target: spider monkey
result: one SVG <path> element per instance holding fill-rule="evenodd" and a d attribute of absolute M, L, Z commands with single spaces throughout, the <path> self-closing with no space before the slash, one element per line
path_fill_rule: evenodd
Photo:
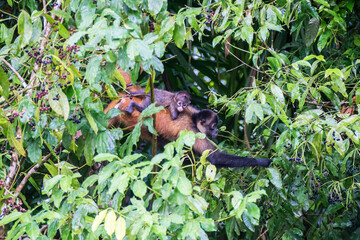
<path fill-rule="evenodd" d="M 169 107 L 171 115 L 172 120 L 177 119 L 180 112 L 183 112 L 186 107 L 190 104 L 190 95 L 185 91 L 181 91 L 174 93 L 167 91 L 158 89 L 154 89 L 154 100 L 160 105 L 165 107 Z M 130 92 L 130 97 L 137 96 L 145 96 L 141 104 L 139 104 L 134 101 L 130 101 L 128 107 L 124 109 L 127 114 L 131 114 L 134 110 L 134 107 L 141 112 L 147 107 L 151 104 L 150 94 L 145 94 L 145 89 L 141 89 L 140 91 Z"/>
<path fill-rule="evenodd" d="M 204 131 L 205 126 L 201 125 L 206 123 L 211 125 L 210 131 L 210 132 L 204 134 L 212 136 L 217 134 L 216 126 L 217 122 L 217 117 L 213 117 L 215 113 L 208 109 L 202 110 L 198 110 L 188 107 L 184 113 L 179 115 L 176 120 L 172 120 L 168 111 L 162 110 L 156 114 L 156 131 L 161 137 L 168 141 L 176 140 L 182 130 L 194 131 L 195 133 Z M 204 151 L 209 149 L 213 151 L 206 157 L 212 164 L 218 167 L 236 167 L 259 166 L 267 167 L 271 163 L 272 159 L 257 159 L 246 157 L 242 157 L 219 151 L 216 148 L 207 138 L 203 139 L 196 139 L 193 149 L 196 153 L 201 155 Z M 127 114 L 121 114 L 109 120 L 109 126 L 112 126 L 120 124 L 131 127 L 136 125 L 140 116 L 140 112 L 134 111 L 131 115 Z M 123 111 L 129 105 L 130 101 L 126 94 L 119 94 L 122 100 L 116 100 L 111 102 L 104 111 L 105 113 L 111 109 L 116 107 Z M 147 140 L 151 140 L 151 134 L 148 132 L 146 127 L 142 127 L 141 132 L 141 138 Z M 139 89 L 137 85 L 129 87 L 128 91 L 135 91 Z M 142 99 L 135 97 L 131 101 L 137 102 L 138 104 L 142 104 Z M 209 120 L 209 116 L 211 116 L 213 120 Z M 212 132 L 211 128 L 214 128 Z"/>

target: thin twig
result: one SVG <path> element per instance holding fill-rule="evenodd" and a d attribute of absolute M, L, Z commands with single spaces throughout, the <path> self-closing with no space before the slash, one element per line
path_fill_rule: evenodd
<path fill-rule="evenodd" d="M 229 52 L 230 54 L 239 61 L 243 64 L 252 69 L 255 71 L 262 73 L 264 73 L 264 72 L 249 65 L 243 61 L 230 51 Z"/>
<path fill-rule="evenodd" d="M 1 60 L 6 64 L 4 65 L 6 65 L 10 68 L 12 72 L 16 75 L 21 82 L 24 88 L 28 87 L 27 86 L 26 82 L 25 81 L 22 77 L 16 70 L 17 69 L 14 69 L 10 63 L 4 59 Z"/>
<path fill-rule="evenodd" d="M 268 232 L 268 229 L 267 229 L 255 240 L 258 240 L 264 235 Z"/>
<path fill-rule="evenodd" d="M 330 109 L 337 109 L 334 107 L 325 105 L 316 103 L 317 102 L 313 102 L 311 101 L 305 100 L 305 103 L 312 104 L 312 105 L 324 107 Z M 290 98 L 292 97 L 287 93 L 288 92 L 282 91 L 284 94 L 285 95 Z"/>
<path fill-rule="evenodd" d="M 40 164 L 38 163 L 33 166 L 26 175 L 21 182 L 17 187 L 14 194 L 16 198 L 18 196 L 32 174 L 36 172 L 38 168 L 48 160 L 53 154 L 51 152 L 45 156 L 41 161 Z M 61 141 L 55 149 L 58 150 L 60 148 L 61 144 Z"/>

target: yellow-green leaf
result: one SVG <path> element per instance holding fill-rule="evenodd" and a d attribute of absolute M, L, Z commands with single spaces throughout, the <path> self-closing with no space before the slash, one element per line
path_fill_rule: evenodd
<path fill-rule="evenodd" d="M 91 127 L 95 133 L 96 135 L 98 131 L 98 127 L 95 121 L 89 111 L 85 111 L 85 115 L 87 119 L 88 120 Z"/>
<path fill-rule="evenodd" d="M 100 212 L 95 218 L 92 225 L 92 231 L 95 232 L 104 219 L 106 215 L 107 211 L 108 210 L 104 210 Z"/>
<path fill-rule="evenodd" d="M 13 136 L 11 139 L 17 152 L 23 156 L 25 157 L 26 155 L 26 153 L 23 147 L 22 142 L 15 140 L 17 139 Z"/>
<path fill-rule="evenodd" d="M 120 215 L 116 222 L 115 235 L 118 240 L 122 240 L 125 237 L 126 233 L 126 223 L 124 219 Z"/>
<path fill-rule="evenodd" d="M 116 215 L 114 211 L 112 210 L 111 209 L 107 215 L 106 214 L 105 222 L 105 226 L 104 226 L 106 231 L 109 236 L 112 236 L 113 232 L 114 234 L 116 223 Z"/>

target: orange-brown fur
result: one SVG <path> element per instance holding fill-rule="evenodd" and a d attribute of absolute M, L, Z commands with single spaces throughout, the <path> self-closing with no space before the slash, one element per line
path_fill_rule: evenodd
<path fill-rule="evenodd" d="M 165 109 L 161 111 L 156 114 L 156 129 L 157 133 L 161 136 L 165 136 L 167 140 L 172 141 L 177 139 L 179 135 L 182 130 L 186 130 L 190 131 L 194 128 L 191 116 L 193 113 L 198 112 L 198 110 L 189 106 L 188 106 L 183 113 L 179 115 L 178 119 L 175 121 L 171 121 L 171 115 L 169 110 Z M 140 104 L 142 103 L 142 97 L 133 97 L 130 99 L 129 95 L 124 93 L 119 93 L 120 100 L 111 101 L 104 111 L 106 114 L 111 108 L 117 107 L 123 113 L 109 120 L 109 127 L 115 126 L 119 123 L 121 125 L 128 127 L 133 127 L 137 124 L 140 114 L 140 112 L 135 109 L 131 115 L 124 113 L 124 110 L 128 105 L 130 101 L 134 101 Z M 197 139 L 193 149 L 198 152 L 202 152 L 207 149 L 216 149 L 208 140 L 202 139 Z M 151 136 L 146 127 L 142 127 L 141 138 L 147 140 L 151 140 Z M 127 90 L 131 92 L 139 91 L 142 88 L 138 85 L 128 86 Z M 124 78 L 126 84 L 130 84 L 131 80 L 130 76 L 124 71 L 120 71 Z M 171 123 L 171 128 L 169 127 L 169 123 Z"/>
<path fill-rule="evenodd" d="M 182 112 L 176 120 L 171 120 L 171 115 L 169 110 L 165 109 L 157 113 L 156 114 L 156 130 L 158 134 L 168 141 L 176 140 L 182 130 L 186 130 L 190 131 L 199 132 L 199 129 L 196 127 L 192 118 L 195 114 L 199 114 L 199 110 L 188 106 L 184 112 Z M 259 166 L 267 166 L 271 163 L 271 159 L 256 159 L 229 154 L 219 151 L 215 151 L 206 158 L 211 162 L 211 163 L 219 167 L 236 167 Z M 109 120 L 109 126 L 120 124 L 129 127 L 134 127 L 139 120 L 140 112 L 135 109 L 131 115 L 124 113 L 124 110 L 128 105 L 130 101 L 134 101 L 140 104 L 142 103 L 142 97 L 132 97 L 132 99 L 126 94 L 119 93 L 120 99 L 111 102 L 104 111 L 105 113 L 115 107 L 119 108 L 123 113 Z M 197 139 L 193 147 L 194 151 L 199 154 L 201 154 L 206 150 L 216 150 L 216 148 L 208 139 Z M 142 127 L 141 132 L 141 138 L 147 140 L 151 140 L 151 134 L 148 132 L 146 127 Z M 126 72 L 121 72 L 127 84 L 131 83 L 130 77 Z M 140 89 L 140 86 L 134 85 L 136 86 L 130 86 L 126 89 L 132 92 Z"/>

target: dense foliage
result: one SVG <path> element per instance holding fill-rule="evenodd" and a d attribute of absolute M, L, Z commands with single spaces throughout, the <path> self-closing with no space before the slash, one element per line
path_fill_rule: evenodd
<path fill-rule="evenodd" d="M 20 1 L 0 1 L 0 124 L 1 128 L 0 147 L 0 236 L 15 239 L 26 237 L 33 239 L 138 239 L 227 239 L 356 239 L 360 231 L 359 207 L 360 201 L 359 151 L 360 119 L 359 115 L 360 91 L 358 84 L 360 40 L 360 5 L 354 0 L 286 0 L 268 1 L 262 0 L 210 1 L 123 0 Z M 218 110 L 221 120 L 218 147 L 230 153 L 247 156 L 273 158 L 270 168 L 218 169 L 207 162 L 205 156 L 195 158 L 191 148 L 196 138 L 203 135 L 186 132 L 152 157 L 149 146 L 139 141 L 140 127 L 144 124 L 154 133 L 151 116 L 162 108 L 152 105 L 142 112 L 139 122 L 132 131 L 119 128 L 107 129 L 107 120 L 121 112 L 115 109 L 103 114 L 104 107 L 125 89 L 123 76 L 117 71 L 117 66 L 127 71 L 133 80 L 148 87 L 150 76 L 155 77 L 156 87 L 175 91 L 182 89 L 191 93 L 193 105 L 202 108 L 208 107 Z"/>

